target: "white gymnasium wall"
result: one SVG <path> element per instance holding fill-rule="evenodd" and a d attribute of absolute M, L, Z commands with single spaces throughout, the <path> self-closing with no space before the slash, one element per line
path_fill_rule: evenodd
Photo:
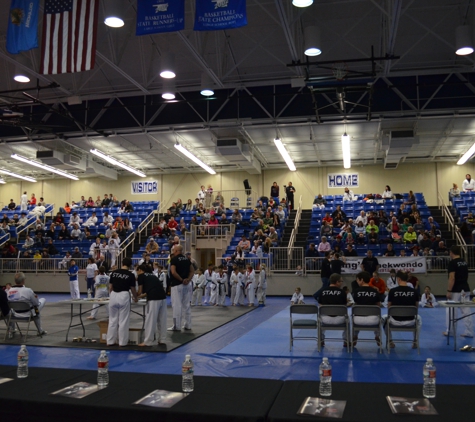
<path fill-rule="evenodd" d="M 60 178 L 33 183 L 25 182 L 11 182 L 0 186 L 0 201 L 6 205 L 11 197 L 18 204 L 22 193 L 25 189 L 29 196 L 34 192 L 37 198 L 43 196 L 47 202 L 56 204 L 57 208 L 67 202 L 80 199 L 80 195 L 96 197 L 112 193 L 120 199 L 126 198 L 133 201 L 160 200 L 166 207 L 179 198 L 185 203 L 188 199 L 194 200 L 201 185 L 211 185 L 215 191 L 243 190 L 243 180 L 248 179 L 252 189 L 262 195 L 269 196 L 272 183 L 276 181 L 280 187 L 280 197 L 285 196 L 283 185 L 291 181 L 296 189 L 296 200 L 302 195 L 304 208 L 310 208 L 314 197 L 319 193 L 331 195 L 342 194 L 343 189 L 327 188 L 327 173 L 359 173 L 360 187 L 354 189 L 355 193 L 381 193 L 386 184 L 390 185 L 393 192 L 404 193 L 411 189 L 415 192 L 423 192 L 429 205 L 437 205 L 437 190 L 441 193 L 444 200 L 446 200 L 448 191 L 454 182 L 461 186 L 467 172 L 475 176 L 475 165 L 470 163 L 460 167 L 450 163 L 429 163 L 422 164 L 402 164 L 395 170 L 385 170 L 380 166 L 366 166 L 354 167 L 349 171 L 344 171 L 339 167 L 324 167 L 304 168 L 292 173 L 286 169 L 265 170 L 259 175 L 251 175 L 243 171 L 221 173 L 216 175 L 205 173 L 187 173 L 150 176 L 144 179 L 135 176 L 123 177 L 116 181 L 112 181 L 99 178 L 89 178 L 78 181 Z M 158 195 L 131 195 L 131 181 L 158 181 Z M 229 194 L 224 193 L 226 203 L 230 200 Z"/>

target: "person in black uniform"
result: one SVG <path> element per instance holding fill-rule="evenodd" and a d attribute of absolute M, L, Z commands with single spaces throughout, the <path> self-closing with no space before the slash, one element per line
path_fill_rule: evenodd
<path fill-rule="evenodd" d="M 354 300 L 356 305 L 372 305 L 379 306 L 381 305 L 378 291 L 369 285 L 371 275 L 364 271 L 357 274 L 356 281 L 359 287 L 352 294 Z M 379 316 L 354 316 L 354 323 L 360 325 L 374 325 L 379 323 Z M 378 346 L 380 346 L 381 342 L 379 335 L 379 331 L 375 331 L 375 340 Z M 359 331 L 354 331 L 353 344 L 355 346 L 357 342 Z"/>
<path fill-rule="evenodd" d="M 361 267 L 362 270 L 368 272 L 369 274 L 373 274 L 373 273 L 378 271 L 379 267 L 379 263 L 376 257 L 374 257 L 371 250 L 367 250 L 367 256 L 362 260 Z"/>
<path fill-rule="evenodd" d="M 331 252 L 327 251 L 323 260 L 322 259 L 321 269 L 321 273 L 322 287 L 313 295 L 316 300 L 318 301 L 317 297 L 319 297 L 324 288 L 328 288 L 330 282 L 329 280 L 332 273 L 331 263 L 330 258 L 330 253 Z"/>
<path fill-rule="evenodd" d="M 0 288 L 0 309 L 2 316 L 6 318 L 7 316 L 10 312 L 10 308 L 8 302 L 8 298 L 6 293 L 4 289 L 3 291 L 3 288 Z"/>
<path fill-rule="evenodd" d="M 141 347 L 150 346 L 152 347 L 158 326 L 158 333 L 157 337 L 159 346 L 165 344 L 167 328 L 166 326 L 167 318 L 167 310 L 166 293 L 164 289 L 163 284 L 148 265 L 144 263 L 137 268 L 137 279 L 139 288 L 138 297 L 142 298 L 146 297 L 147 301 L 147 305 L 145 309 L 146 315 L 144 329 L 145 329 L 144 342 L 138 345 Z"/>
<path fill-rule="evenodd" d="M 388 309 L 392 306 L 413 306 L 418 307 L 419 300 L 419 296 L 415 290 L 407 285 L 408 275 L 406 272 L 398 271 L 396 275 L 398 286 L 390 290 L 388 296 Z M 391 317 L 390 323 L 394 325 L 407 326 L 414 325 L 415 320 L 411 317 Z M 423 324 L 419 314 L 417 316 L 417 320 L 416 322 L 419 327 Z M 391 348 L 395 348 L 395 345 L 392 341 L 392 339 L 388 339 Z M 388 315 L 383 315 L 384 325 L 387 323 Z M 417 348 L 417 344 L 414 338 L 413 348 Z"/>
<path fill-rule="evenodd" d="M 179 331 L 182 327 L 182 318 L 184 330 L 191 330 L 191 309 L 192 287 L 191 281 L 194 274 L 194 267 L 188 258 L 183 255 L 183 247 L 180 245 L 174 245 L 171 252 L 172 256 L 170 263 L 171 300 L 172 302 L 174 325 L 167 330 L 172 331 Z"/>
<path fill-rule="evenodd" d="M 320 290 L 319 295 L 315 294 L 317 302 L 321 305 L 347 305 L 347 295 L 341 288 L 343 281 L 340 274 L 331 274 L 329 281 L 329 286 Z M 326 324 L 337 325 L 342 324 L 345 320 L 345 316 L 330 316 L 322 315 L 322 321 Z M 321 345 L 324 346 L 324 330 L 321 331 L 320 336 Z M 342 335 L 343 339 L 346 339 L 346 329 Z M 346 341 L 344 341 L 344 347 L 348 347 Z"/>
<path fill-rule="evenodd" d="M 132 294 L 133 299 L 136 303 L 138 301 L 135 286 L 135 277 L 129 269 L 132 264 L 132 260 L 128 257 L 123 258 L 121 269 L 113 271 L 110 276 L 110 285 L 109 289 L 110 293 L 109 312 L 109 323 L 107 335 L 107 345 L 112 346 L 118 343 L 121 346 L 127 346 L 129 339 L 129 332 L 130 314 L 131 300 L 129 290 Z"/>
<path fill-rule="evenodd" d="M 468 284 L 468 265 L 461 257 L 461 251 L 460 247 L 455 245 L 450 248 L 450 254 L 451 260 L 448 267 L 448 278 L 447 299 L 451 299 L 455 301 L 461 301 L 462 297 L 462 292 L 464 290 L 465 300 L 470 301 L 470 288 Z M 456 318 L 462 317 L 464 322 L 465 329 L 463 334 L 460 335 L 463 337 L 473 337 L 472 318 L 470 315 L 471 311 L 466 307 L 462 307 L 455 311 L 460 313 Z M 449 334 L 449 309 L 447 308 L 446 313 L 447 331 L 442 334 L 447 335 L 453 335 L 452 331 Z"/>
<path fill-rule="evenodd" d="M 292 182 L 289 182 L 288 186 L 286 186 L 286 191 L 287 203 L 289 211 L 295 208 L 294 199 L 294 194 L 296 190 L 292 185 Z"/>

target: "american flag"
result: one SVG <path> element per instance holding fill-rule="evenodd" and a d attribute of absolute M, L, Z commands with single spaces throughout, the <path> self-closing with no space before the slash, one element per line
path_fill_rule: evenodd
<path fill-rule="evenodd" d="M 43 27 L 42 52 L 40 73 L 45 75 L 52 74 L 71 73 L 89 70 L 94 67 L 96 50 L 97 22 L 99 0 L 46 0 Z"/>

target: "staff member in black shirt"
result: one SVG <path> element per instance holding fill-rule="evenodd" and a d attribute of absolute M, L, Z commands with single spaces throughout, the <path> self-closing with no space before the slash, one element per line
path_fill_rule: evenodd
<path fill-rule="evenodd" d="M 380 296 L 377 290 L 369 285 L 371 275 L 364 271 L 357 274 L 356 279 L 359 287 L 352 295 L 356 305 L 367 305 L 380 306 Z M 379 323 L 379 316 L 355 316 L 353 320 L 356 325 L 375 325 Z M 380 346 L 381 342 L 378 329 L 375 333 L 375 340 L 378 346 Z M 356 345 L 359 331 L 354 330 L 353 345 Z"/>
<path fill-rule="evenodd" d="M 316 300 L 319 301 L 318 297 L 319 297 L 321 293 L 324 289 L 329 287 L 330 281 L 330 276 L 332 275 L 332 271 L 330 258 L 331 252 L 327 251 L 323 260 L 322 259 L 321 269 L 321 273 L 322 287 L 313 295 Z"/>
<path fill-rule="evenodd" d="M 137 279 L 139 288 L 137 297 L 142 298 L 146 297 L 147 301 L 147 305 L 145 309 L 146 314 L 144 327 L 145 333 L 144 342 L 138 345 L 141 347 L 152 346 L 153 344 L 158 325 L 158 333 L 157 337 L 159 346 L 165 344 L 167 328 L 166 326 L 167 318 L 167 308 L 166 295 L 163 284 L 155 274 L 153 274 L 152 269 L 147 264 L 143 263 L 137 269 L 138 278 Z"/>
<path fill-rule="evenodd" d="M 371 250 L 367 250 L 367 256 L 362 260 L 361 267 L 362 270 L 368 272 L 369 274 L 373 274 L 373 273 L 378 271 L 379 267 L 379 263 L 376 257 L 374 257 Z"/>
<path fill-rule="evenodd" d="M 188 258 L 183 255 L 183 247 L 180 245 L 174 245 L 171 252 L 172 256 L 170 263 L 170 273 L 171 297 L 174 325 L 167 330 L 172 331 L 179 331 L 182 327 L 182 319 L 184 330 L 191 330 L 191 309 L 192 287 L 191 280 L 194 274 L 194 267 Z"/>
<path fill-rule="evenodd" d="M 107 345 L 112 346 L 118 344 L 121 346 L 127 346 L 129 339 L 130 308 L 131 306 L 130 291 L 135 302 L 137 302 L 137 296 L 135 288 L 135 278 L 133 274 L 129 269 L 132 264 L 132 260 L 126 256 L 123 260 L 121 269 L 113 271 L 110 276 L 110 285 L 109 289 L 110 293 L 109 312 L 109 323 L 107 335 Z"/>
<path fill-rule="evenodd" d="M 460 247 L 455 245 L 450 248 L 450 254 L 451 260 L 448 267 L 448 278 L 447 299 L 451 299 L 455 301 L 461 301 L 461 292 L 464 291 L 466 301 L 470 301 L 470 288 L 468 284 L 468 265 L 461 257 L 461 251 Z M 460 335 L 463 337 L 473 337 L 472 318 L 470 315 L 471 311 L 466 307 L 461 307 L 455 312 L 459 312 L 457 319 L 461 315 L 463 319 L 465 328 L 464 333 Z M 447 308 L 447 314 L 446 319 L 447 327 L 447 331 L 442 334 L 447 335 L 453 335 L 452 331 L 449 334 L 449 309 Z"/>

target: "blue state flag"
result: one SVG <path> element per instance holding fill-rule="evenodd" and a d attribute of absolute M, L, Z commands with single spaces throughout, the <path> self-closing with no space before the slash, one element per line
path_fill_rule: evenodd
<path fill-rule="evenodd" d="M 39 4 L 40 0 L 12 0 L 8 18 L 9 20 L 7 35 L 7 41 L 6 45 L 7 51 L 11 54 L 17 54 L 22 51 L 26 51 L 38 47 L 38 20 Z"/>
<path fill-rule="evenodd" d="M 194 30 L 199 31 L 220 30 L 237 28 L 247 25 L 246 0 L 196 0 L 196 10 Z"/>
<path fill-rule="evenodd" d="M 171 32 L 175 32 L 184 29 L 184 22 L 185 0 L 137 0 L 137 16 L 136 35 L 138 36 L 156 33 Z"/>

